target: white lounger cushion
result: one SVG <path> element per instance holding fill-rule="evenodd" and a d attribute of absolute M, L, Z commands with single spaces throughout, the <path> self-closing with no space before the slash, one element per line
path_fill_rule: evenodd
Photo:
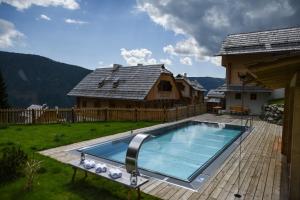
<path fill-rule="evenodd" d="M 95 170 L 96 173 L 106 172 L 107 168 L 108 167 L 104 164 L 102 164 L 98 163 L 97 165 L 96 163 Z"/>
<path fill-rule="evenodd" d="M 95 161 L 91 160 L 84 160 L 83 165 L 84 168 L 89 169 L 96 167 L 95 166 Z"/>
<path fill-rule="evenodd" d="M 110 168 L 112 169 L 109 169 L 109 176 L 114 179 L 116 179 L 122 177 L 122 172 L 118 169 L 114 168 Z"/>

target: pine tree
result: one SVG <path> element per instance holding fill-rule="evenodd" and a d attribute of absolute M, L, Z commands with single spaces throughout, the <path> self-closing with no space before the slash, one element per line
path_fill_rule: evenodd
<path fill-rule="evenodd" d="M 6 85 L 3 78 L 1 71 L 0 72 L 0 108 L 7 108 L 9 107 L 8 102 L 8 96 L 6 92 Z"/>

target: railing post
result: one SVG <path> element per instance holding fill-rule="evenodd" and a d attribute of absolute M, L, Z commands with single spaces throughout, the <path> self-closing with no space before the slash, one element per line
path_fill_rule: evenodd
<path fill-rule="evenodd" d="M 35 110 L 33 109 L 31 110 L 32 118 L 32 124 L 35 124 Z"/>

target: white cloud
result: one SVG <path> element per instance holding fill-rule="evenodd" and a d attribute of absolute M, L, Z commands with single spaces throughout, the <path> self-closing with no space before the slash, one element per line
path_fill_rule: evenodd
<path fill-rule="evenodd" d="M 54 6 L 56 7 L 60 6 L 64 8 L 72 10 L 79 9 L 80 5 L 78 4 L 76 0 L 0 0 L 0 4 L 3 3 L 5 3 L 15 7 L 19 10 L 22 10 L 27 9 L 34 5 L 39 6 L 46 7 L 50 6 Z"/>
<path fill-rule="evenodd" d="M 293 26 L 297 26 L 299 23 L 300 14 L 299 10 L 300 6 L 300 1 L 292 0 L 267 0 L 263 1 L 259 0 L 243 1 L 230 0 L 220 1 L 213 0 L 209 1 L 205 0 L 183 0 L 185 1 L 167 0 L 160 1 L 154 0 L 136 0 L 137 4 L 136 8 L 139 12 L 143 12 L 147 13 L 152 21 L 166 29 L 172 31 L 176 34 L 180 34 L 188 38 L 181 43 L 173 44 L 164 47 L 164 51 L 174 56 L 177 55 L 187 56 L 192 58 L 194 57 L 198 60 L 208 60 L 212 62 L 219 59 L 211 57 L 220 50 L 222 40 L 230 33 L 234 33 L 252 31 L 264 29 L 268 29 Z M 182 44 L 188 44 L 192 46 L 190 50 L 182 47 L 176 47 Z M 182 50 L 182 54 L 178 52 Z"/>
<path fill-rule="evenodd" d="M 14 24 L 8 21 L 1 19 L 0 20 L 0 48 L 6 48 L 14 46 L 15 44 L 23 38 L 25 37 L 25 35 L 16 29 Z"/>
<path fill-rule="evenodd" d="M 160 59 L 160 62 L 164 64 L 169 66 L 170 64 L 171 66 L 172 62 L 170 59 Z"/>
<path fill-rule="evenodd" d="M 40 16 L 40 20 L 41 19 L 49 21 L 51 20 L 51 18 L 44 14 L 41 14 Z"/>
<path fill-rule="evenodd" d="M 180 63 L 184 64 L 185 65 L 192 65 L 193 64 L 191 58 L 189 57 L 183 57 L 185 58 L 180 58 Z"/>
<path fill-rule="evenodd" d="M 66 19 L 65 18 L 65 23 L 72 24 L 78 24 L 79 25 L 88 24 L 88 22 L 74 19 L 68 19 L 70 18 Z"/>
<path fill-rule="evenodd" d="M 149 50 L 144 48 L 140 49 L 136 49 L 128 50 L 124 48 L 121 48 L 121 55 L 124 59 L 128 65 L 132 65 L 143 64 L 147 65 L 148 64 L 156 64 L 157 62 L 158 61 L 154 58 L 152 58 L 152 52 Z"/>
<path fill-rule="evenodd" d="M 203 19 L 207 24 L 212 26 L 216 29 L 221 29 L 225 27 L 229 27 L 230 25 L 229 19 L 222 11 L 217 9 L 216 7 L 212 7 L 206 11 L 205 12 Z"/>
<path fill-rule="evenodd" d="M 214 57 L 215 56 L 210 56 L 209 51 L 204 47 L 199 46 L 199 45 L 195 39 L 191 37 L 191 38 L 177 42 L 174 46 L 172 45 L 168 45 L 164 47 L 163 46 L 163 51 L 168 54 L 172 56 L 178 56 L 182 64 L 186 64 L 190 65 L 192 63 L 190 58 L 193 57 L 196 61 L 200 62 L 203 61 L 207 61 L 219 66 L 221 65 L 220 58 Z"/>

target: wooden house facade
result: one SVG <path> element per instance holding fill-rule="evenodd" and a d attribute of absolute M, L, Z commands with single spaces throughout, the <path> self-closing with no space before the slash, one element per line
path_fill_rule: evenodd
<path fill-rule="evenodd" d="M 181 102 L 186 105 L 199 104 L 203 103 L 204 101 L 204 93 L 206 90 L 204 87 L 195 80 L 191 80 L 184 74 L 185 75 L 178 74 L 175 78 L 176 83 L 177 87 L 181 94 L 181 98 L 182 96 Z"/>
<path fill-rule="evenodd" d="M 293 200 L 300 199 L 300 147 L 300 71 L 300 27 L 290 28 L 229 35 L 225 40 L 222 46 L 221 52 L 223 65 L 230 68 L 233 63 L 243 63 L 243 71 L 247 83 L 254 83 L 265 86 L 272 89 L 285 88 L 285 102 L 283 126 L 281 147 L 282 151 L 282 177 L 287 174 L 289 186 L 287 186 L 289 194 L 283 197 L 283 199 L 291 199 Z M 280 187 L 286 187 L 285 185 Z"/>
<path fill-rule="evenodd" d="M 95 107 L 99 108 L 103 107 L 132 108 L 166 108 L 173 107 L 181 102 L 181 94 L 177 87 L 173 74 L 165 68 L 163 64 L 157 65 L 141 65 L 124 67 L 116 64 L 111 68 L 99 68 L 89 74 L 68 93 L 69 96 L 75 96 L 77 100 L 76 106 L 79 108 L 90 108 Z"/>

